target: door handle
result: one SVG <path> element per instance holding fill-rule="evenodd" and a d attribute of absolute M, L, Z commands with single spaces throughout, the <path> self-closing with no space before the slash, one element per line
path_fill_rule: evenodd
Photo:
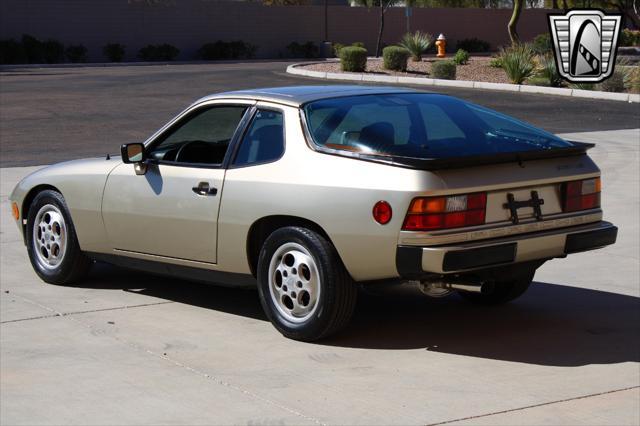
<path fill-rule="evenodd" d="M 215 196 L 217 193 L 217 188 L 213 187 L 210 187 L 208 182 L 201 182 L 196 186 L 191 189 L 195 193 L 199 195 L 205 196 L 210 195 Z"/>

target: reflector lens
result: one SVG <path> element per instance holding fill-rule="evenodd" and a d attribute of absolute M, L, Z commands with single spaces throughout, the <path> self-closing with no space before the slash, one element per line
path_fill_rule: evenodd
<path fill-rule="evenodd" d="M 377 223 L 384 224 L 382 225 L 389 223 L 392 217 L 392 211 L 391 207 L 388 202 L 384 201 L 378 201 L 373 208 L 373 216 Z"/>
<path fill-rule="evenodd" d="M 17 220 L 20 218 L 19 209 L 17 203 L 13 202 L 12 205 L 12 215 L 16 221 Z"/>

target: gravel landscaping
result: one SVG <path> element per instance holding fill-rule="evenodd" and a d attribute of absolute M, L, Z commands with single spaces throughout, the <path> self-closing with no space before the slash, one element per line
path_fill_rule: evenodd
<path fill-rule="evenodd" d="M 471 57 L 467 65 L 458 65 L 456 71 L 456 80 L 464 80 L 479 81 L 499 83 L 510 83 L 504 71 L 499 68 L 493 68 L 489 66 L 490 57 Z M 399 72 L 387 70 L 383 68 L 382 59 L 370 58 L 367 61 L 367 67 L 365 73 L 391 75 L 432 78 L 430 74 L 432 63 L 436 61 L 452 59 L 452 56 L 442 59 L 431 57 L 423 57 L 421 62 L 408 61 L 408 67 L 406 72 Z M 330 60 L 325 62 L 299 66 L 304 69 L 323 72 L 342 72 L 338 60 Z"/>

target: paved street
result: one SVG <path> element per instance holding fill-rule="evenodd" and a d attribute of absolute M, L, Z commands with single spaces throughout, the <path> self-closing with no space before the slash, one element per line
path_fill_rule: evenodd
<path fill-rule="evenodd" d="M 0 74 L 0 133 L 2 140 L 0 151 L 0 167 L 48 164 L 69 159 L 117 153 L 122 143 L 142 141 L 193 101 L 207 94 L 223 91 L 261 87 L 308 84 L 340 84 L 285 74 L 287 62 L 256 62 L 248 64 L 162 65 L 148 66 L 68 68 L 24 68 L 4 69 Z M 515 116 L 554 133 L 639 128 L 640 119 L 638 104 L 473 89 L 433 88 L 429 90 L 451 94 Z"/>
<path fill-rule="evenodd" d="M 265 66 L 232 64 L 216 66 L 150 67 L 103 69 L 54 69 L 4 72 L 1 77 L 0 262 L 0 424 L 416 424 L 635 425 L 640 423 L 640 226 L 637 219 L 640 206 L 640 119 L 636 105 L 478 91 L 457 90 L 450 93 L 511 113 L 571 139 L 598 143 L 590 153 L 603 170 L 603 206 L 606 218 L 621 228 L 616 246 L 545 263 L 528 294 L 508 306 L 489 308 L 474 307 L 455 296 L 444 299 L 427 299 L 411 287 L 371 291 L 361 296 L 353 322 L 345 332 L 332 339 L 315 344 L 298 343 L 281 337 L 264 317 L 255 291 L 227 289 L 156 277 L 98 263 L 81 287 L 60 287 L 43 284 L 32 271 L 6 199 L 16 182 L 39 165 L 74 157 L 116 151 L 119 142 L 142 139 L 194 98 L 223 88 L 315 83 L 283 74 L 284 62 Z"/>

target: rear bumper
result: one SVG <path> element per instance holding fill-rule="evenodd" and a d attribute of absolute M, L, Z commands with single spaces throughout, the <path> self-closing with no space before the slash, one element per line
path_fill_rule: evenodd
<path fill-rule="evenodd" d="M 512 237 L 496 239 L 464 244 L 430 247 L 398 246 L 396 254 L 396 265 L 399 275 L 405 278 L 415 279 L 428 274 L 446 274 L 477 270 L 516 263 L 563 257 L 569 254 L 596 249 L 615 243 L 617 236 L 617 227 L 610 223 L 603 221 L 575 227 L 520 235 Z"/>

